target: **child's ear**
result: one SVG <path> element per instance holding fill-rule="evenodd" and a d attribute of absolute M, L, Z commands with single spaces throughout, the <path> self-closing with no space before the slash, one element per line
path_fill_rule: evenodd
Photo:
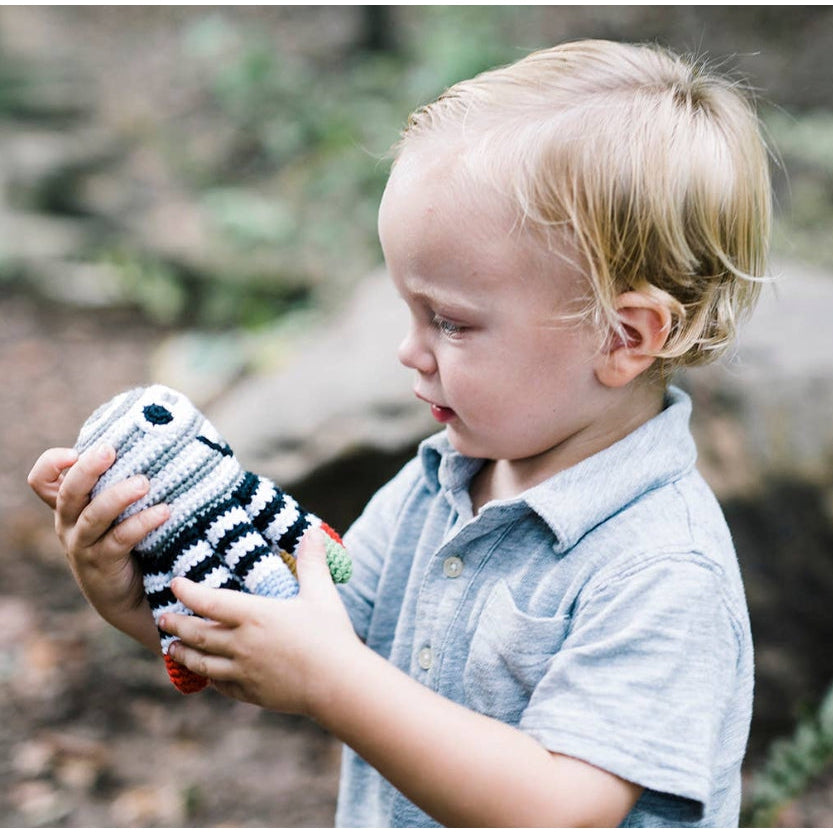
<path fill-rule="evenodd" d="M 612 333 L 603 347 L 596 366 L 596 376 L 601 383 L 609 387 L 621 387 L 631 382 L 651 366 L 666 343 L 670 331 L 672 317 L 669 307 L 662 299 L 643 292 L 633 291 L 621 294 L 616 301 L 617 316 L 625 339 L 618 333 Z"/>

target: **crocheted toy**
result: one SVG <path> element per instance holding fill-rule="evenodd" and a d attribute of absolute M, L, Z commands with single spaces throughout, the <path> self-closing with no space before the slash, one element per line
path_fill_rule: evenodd
<path fill-rule="evenodd" d="M 160 385 L 126 391 L 98 408 L 83 425 L 75 447 L 79 453 L 104 441 L 116 447 L 116 460 L 99 480 L 92 494 L 140 472 L 147 476 L 151 485 L 147 495 L 132 505 L 117 519 L 117 523 L 148 506 L 165 502 L 170 508 L 170 518 L 142 540 L 134 550 L 143 575 L 145 591 L 156 623 L 165 612 L 192 613 L 171 593 L 170 582 L 179 575 L 215 588 L 228 588 L 276 598 L 290 598 L 299 592 L 295 571 L 295 554 L 305 530 L 317 527 L 327 533 L 327 559 L 334 582 L 347 582 L 353 567 L 337 533 L 267 479 L 243 470 L 229 446 L 210 423 L 183 394 Z M 168 646 L 176 639 L 160 630 L 162 651 L 170 679 L 182 693 L 200 691 L 209 682 L 168 657 Z"/>

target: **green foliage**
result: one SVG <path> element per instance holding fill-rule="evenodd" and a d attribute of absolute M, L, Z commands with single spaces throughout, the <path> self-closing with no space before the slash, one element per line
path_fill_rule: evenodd
<path fill-rule="evenodd" d="M 180 58 L 170 84 L 178 91 L 176 118 L 164 106 L 152 121 L 133 123 L 127 141 L 143 148 L 159 176 L 159 194 L 125 187 L 124 213 L 101 220 L 99 203 L 86 215 L 89 177 L 110 163 L 120 178 L 122 161 L 94 160 L 89 170 L 72 167 L 49 179 L 51 197 L 37 206 L 48 213 L 77 213 L 97 224 L 88 248 L 75 254 L 78 260 L 91 260 L 113 279 L 117 297 L 153 320 L 169 326 L 254 327 L 324 291 L 336 294 L 382 262 L 376 232 L 376 213 L 389 169 L 389 152 L 411 110 L 432 99 L 457 80 L 517 57 L 515 10 L 505 7 L 425 7 L 394 15 L 394 50 L 374 51 L 364 48 L 359 34 L 328 51 L 322 48 L 301 51 L 273 23 L 263 25 L 250 15 L 216 7 L 194 12 L 180 31 Z M 0 57 L 0 118 L 25 119 L 39 113 L 47 124 L 79 112 L 81 83 L 70 86 L 75 97 L 62 95 L 61 76 L 47 66 L 21 66 Z M 147 193 L 150 207 L 165 207 L 169 192 L 182 201 L 183 235 L 179 240 L 176 228 L 158 226 L 160 213 L 147 223 L 142 214 Z M 363 13 L 358 6 L 351 13 L 357 23 Z"/>
<path fill-rule="evenodd" d="M 833 112 L 814 112 L 792 116 L 780 110 L 766 114 L 765 122 L 774 150 L 783 161 L 786 180 L 777 210 L 774 234 L 774 248 L 787 253 L 794 257 L 828 267 L 833 267 L 833 238 L 830 233 L 833 222 Z"/>
<path fill-rule="evenodd" d="M 123 248 L 114 248 L 100 254 L 99 261 L 111 273 L 121 302 L 137 309 L 148 319 L 164 326 L 195 326 L 214 329 L 228 328 L 230 322 L 249 328 L 261 327 L 292 311 L 305 308 L 309 302 L 309 292 L 304 286 L 288 281 L 276 281 L 273 275 L 218 270 L 212 274 L 199 274 Z"/>
<path fill-rule="evenodd" d="M 514 56 L 501 42 L 501 28 L 511 18 L 507 10 L 428 7 L 403 30 L 404 48 L 394 53 L 351 52 L 327 59 L 312 59 L 281 51 L 268 32 L 251 29 L 215 11 L 191 26 L 183 40 L 183 55 L 203 81 L 218 136 L 213 152 L 202 159 L 189 148 L 189 134 L 172 143 L 180 161 L 180 170 L 193 188 L 219 242 L 244 256 L 268 252 L 292 274 L 305 276 L 312 286 L 346 284 L 381 261 L 376 234 L 376 213 L 388 172 L 388 151 L 413 108 L 434 97 L 453 82 Z"/>
<path fill-rule="evenodd" d="M 180 319 L 187 305 L 187 295 L 178 277 L 172 269 L 164 264 L 150 259 L 137 257 L 121 250 L 115 250 L 102 257 L 102 262 L 111 267 L 124 300 L 142 310 L 149 319 L 164 325 L 172 324 Z"/>
<path fill-rule="evenodd" d="M 767 127 L 778 151 L 785 157 L 809 167 L 814 167 L 833 177 L 833 113 L 827 111 L 813 112 L 794 117 L 781 110 L 771 111 L 766 118 Z"/>
<path fill-rule="evenodd" d="M 50 122 L 58 126 L 80 116 L 83 108 L 66 96 L 66 87 L 72 80 L 64 66 L 38 64 L 11 57 L 0 50 L 0 118 L 13 118 L 23 121 Z"/>
<path fill-rule="evenodd" d="M 279 196 L 269 199 L 243 187 L 230 186 L 205 190 L 203 196 L 203 206 L 219 229 L 234 245 L 243 250 L 259 246 L 277 246 L 289 244 L 298 232 L 298 225 L 291 206 Z"/>
<path fill-rule="evenodd" d="M 814 779 L 824 771 L 833 761 L 833 686 L 831 686 L 815 714 L 801 720 L 792 737 L 775 741 L 770 748 L 766 762 L 753 779 L 742 821 L 744 826 L 755 827 L 773 826 L 779 811 L 805 791 Z"/>
<path fill-rule="evenodd" d="M 542 43 L 527 44 L 522 50 L 510 45 L 510 35 L 513 23 L 517 17 L 517 10 L 510 6 L 485 7 L 471 6 L 432 6 L 423 8 L 418 34 L 412 40 L 413 70 L 410 92 L 422 103 L 432 99 L 444 89 L 452 84 L 495 66 L 511 62 Z M 417 101 L 412 99 L 406 106 L 412 110 Z"/>

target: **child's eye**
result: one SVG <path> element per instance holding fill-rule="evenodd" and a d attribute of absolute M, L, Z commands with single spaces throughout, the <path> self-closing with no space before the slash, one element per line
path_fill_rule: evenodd
<path fill-rule="evenodd" d="M 432 323 L 442 334 L 451 338 L 457 337 L 462 334 L 464 327 L 440 316 L 435 314 L 432 319 Z"/>

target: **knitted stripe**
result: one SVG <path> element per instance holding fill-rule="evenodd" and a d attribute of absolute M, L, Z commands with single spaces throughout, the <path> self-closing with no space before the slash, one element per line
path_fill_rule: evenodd
<path fill-rule="evenodd" d="M 275 487 L 272 482 L 264 478 L 257 478 L 257 488 L 250 496 L 248 501 L 241 501 L 244 505 L 247 512 L 252 518 L 254 522 L 278 496 L 278 493 L 283 494 L 280 490 Z"/>
<path fill-rule="evenodd" d="M 297 595 L 299 588 L 297 580 L 293 572 L 289 570 L 282 558 L 278 555 L 270 554 L 253 563 L 245 578 L 245 587 L 249 592 L 274 598 L 288 599 Z"/>
<path fill-rule="evenodd" d="M 191 494 L 168 504 L 170 509 L 170 517 L 167 522 L 149 534 L 140 546 L 149 549 L 163 549 L 169 539 L 180 534 L 183 529 L 197 521 L 209 517 L 218 507 L 231 506 L 233 502 L 227 492 L 239 474 L 228 468 L 214 470 L 214 479 L 196 485 Z"/>
<path fill-rule="evenodd" d="M 135 389 L 119 395 L 100 406 L 88 419 L 83 428 L 75 448 L 81 453 L 102 441 L 106 433 L 109 440 L 113 433 L 113 426 L 123 424 L 123 416 L 128 413 L 142 393 L 142 389 Z M 124 431 L 131 430 L 126 425 Z"/>
<path fill-rule="evenodd" d="M 263 524 L 263 534 L 276 549 L 285 550 L 294 553 L 295 547 L 289 546 L 286 537 L 287 531 L 293 527 L 299 520 L 303 520 L 303 516 L 299 507 L 291 497 L 284 495 L 283 503 L 278 514 L 270 520 L 265 518 L 268 523 Z"/>
<path fill-rule="evenodd" d="M 136 550 L 141 553 L 143 560 L 157 571 L 167 569 L 167 565 L 171 564 L 181 550 L 199 540 L 206 540 L 212 550 L 211 543 L 208 539 L 208 531 L 216 523 L 218 518 L 225 515 L 236 506 L 229 497 L 222 497 L 196 511 L 187 525 L 181 525 L 173 533 L 157 540 L 150 540 L 152 535 L 147 536 Z M 154 544 L 152 550 L 144 549 L 150 543 Z"/>
<path fill-rule="evenodd" d="M 245 576 L 254 564 L 262 558 L 266 558 L 272 551 L 261 536 L 250 524 L 235 531 L 234 537 L 226 537 L 224 548 L 218 548 L 217 553 L 224 559 L 225 563 L 239 579 L 245 582 Z"/>
<path fill-rule="evenodd" d="M 239 483 L 235 488 L 232 494 L 233 499 L 239 504 L 244 507 L 250 504 L 253 496 L 259 489 L 261 478 L 253 473 L 245 471 Z"/>
<path fill-rule="evenodd" d="M 284 515 L 291 518 L 289 523 L 293 522 L 297 512 L 297 508 L 293 501 L 288 502 L 284 493 L 278 489 L 273 488 L 269 490 L 271 494 L 267 503 L 260 508 L 251 503 L 248 508 L 252 515 L 253 524 L 264 533 L 271 524 L 279 525 L 284 530 L 289 524 L 283 520 Z"/>

